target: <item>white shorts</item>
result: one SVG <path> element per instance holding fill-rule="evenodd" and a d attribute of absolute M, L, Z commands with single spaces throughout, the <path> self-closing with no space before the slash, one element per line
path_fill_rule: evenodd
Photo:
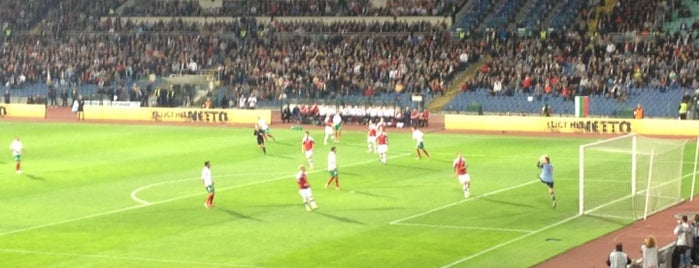
<path fill-rule="evenodd" d="M 299 193 L 301 196 L 304 202 L 309 200 L 313 198 L 311 188 L 308 188 L 304 189 L 299 189 Z"/>
<path fill-rule="evenodd" d="M 367 139 L 367 143 L 376 143 L 376 136 L 368 136 Z"/>
<path fill-rule="evenodd" d="M 383 145 L 378 145 L 377 148 L 377 152 L 380 153 L 386 153 L 388 150 L 388 146 L 385 144 L 381 144 Z"/>
<path fill-rule="evenodd" d="M 313 154 L 313 150 L 308 150 L 304 152 L 306 153 L 305 154 L 306 158 L 311 158 Z"/>
<path fill-rule="evenodd" d="M 461 184 L 471 183 L 470 182 L 470 175 L 468 174 L 464 174 L 462 175 L 458 175 L 458 179 Z"/>
<path fill-rule="evenodd" d="M 334 134 L 334 130 L 333 127 L 329 126 L 326 126 L 325 129 L 325 134 L 327 135 Z"/>

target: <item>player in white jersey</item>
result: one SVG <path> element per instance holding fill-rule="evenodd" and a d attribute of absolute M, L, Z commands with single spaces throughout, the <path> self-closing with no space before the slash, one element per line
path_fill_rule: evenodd
<path fill-rule="evenodd" d="M 327 187 L 333 182 L 331 181 L 335 181 L 335 186 L 336 190 L 340 190 L 339 181 L 339 176 L 337 163 L 336 158 L 336 147 L 333 146 L 330 150 L 327 160 L 328 166 L 328 171 L 330 175 L 330 177 L 326 183 L 325 188 L 329 188 Z"/>
<path fill-rule="evenodd" d="M 368 153 L 371 152 L 377 152 L 377 145 L 376 141 L 377 137 L 377 132 L 378 128 L 376 124 L 370 119 L 368 122 L 367 144 L 368 148 Z"/>
<path fill-rule="evenodd" d="M 21 156 L 23 149 L 23 144 L 20 139 L 19 137 L 15 137 L 15 138 L 11 143 L 9 149 L 11 150 L 14 161 L 15 159 L 16 165 L 16 171 L 17 175 L 22 173 L 21 164 Z"/>
<path fill-rule="evenodd" d="M 426 149 L 425 148 L 423 139 L 424 135 L 425 134 L 416 127 L 417 126 L 412 126 L 412 139 L 416 140 L 416 148 L 417 158 L 422 160 L 421 151 L 424 152 L 428 159 L 431 159 L 430 155 Z"/>
<path fill-rule="evenodd" d="M 266 122 L 264 118 L 260 116 L 258 116 L 258 120 L 257 124 L 263 132 L 266 141 L 268 138 L 272 138 L 273 142 L 277 140 L 271 135 L 269 127 Z"/>

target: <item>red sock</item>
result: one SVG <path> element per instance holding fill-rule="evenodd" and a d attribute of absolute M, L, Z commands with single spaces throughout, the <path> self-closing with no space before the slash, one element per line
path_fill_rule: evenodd
<path fill-rule="evenodd" d="M 422 158 L 421 157 L 420 149 L 416 149 L 416 150 L 418 157 L 418 158 Z"/>

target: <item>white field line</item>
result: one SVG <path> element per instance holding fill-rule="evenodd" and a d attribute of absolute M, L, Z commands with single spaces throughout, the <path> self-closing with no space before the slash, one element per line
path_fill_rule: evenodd
<path fill-rule="evenodd" d="M 38 251 L 14 249 L 0 249 L 0 252 L 11 254 L 36 255 L 65 256 L 69 257 L 92 258 L 96 259 L 119 260 L 137 262 L 163 263 L 168 264 L 201 266 L 210 267 L 247 267 L 251 268 L 260 267 L 260 266 L 233 264 L 209 263 L 192 261 L 187 261 L 168 259 L 161 259 L 137 257 L 131 257 L 97 254 L 86 254 L 64 253 L 60 252 Z"/>
<path fill-rule="evenodd" d="M 192 193 L 194 194 L 184 195 L 154 202 L 150 202 L 147 204 L 140 204 L 128 207 L 87 215 L 75 218 L 26 227 L 1 233 L 0 232 L 0 237 L 4 236 L 38 229 L 55 226 L 68 223 L 114 214 L 137 209 L 149 206 L 166 203 L 201 195 L 200 193 Z M 266 180 L 252 182 L 244 184 L 221 188 L 218 192 L 260 184 L 276 181 L 284 179 L 288 179 L 291 175 L 285 175 Z M 356 166 L 378 161 L 377 159 L 373 159 L 343 166 Z M 405 153 L 398 155 L 388 157 L 390 158 L 396 158 L 411 155 L 413 153 Z M 314 173 L 326 170 L 317 169 L 319 170 L 313 170 L 307 173 Z"/>
<path fill-rule="evenodd" d="M 138 193 L 144 190 L 154 187 L 163 185 L 195 180 L 197 180 L 200 178 L 184 178 L 186 179 L 181 179 L 166 181 L 155 183 L 149 184 L 138 188 L 134 190 L 130 193 L 131 199 L 140 204 L 146 205 L 150 205 L 152 202 L 147 201 L 138 197 Z M 240 177 L 260 175 L 269 175 L 269 173 L 261 172 L 255 172 L 251 173 L 247 173 L 241 174 L 241 173 L 221 175 L 216 176 L 217 178 Z"/>
<path fill-rule="evenodd" d="M 388 224 L 399 224 L 404 221 L 430 214 L 434 212 L 448 208 L 462 203 L 483 198 L 492 195 L 507 191 L 529 185 L 535 183 L 539 182 L 539 180 L 534 180 L 528 182 L 501 189 L 476 196 L 467 199 L 463 199 L 459 201 L 447 204 L 424 212 L 416 214 L 406 217 L 392 221 Z"/>
<path fill-rule="evenodd" d="M 441 268 L 446 268 L 454 266 L 482 255 L 498 249 L 510 244 L 526 238 L 542 232 L 549 229 L 565 223 L 577 218 L 581 216 L 577 215 L 572 217 L 571 217 L 531 232 L 496 245 L 468 256 L 466 256 L 451 263 L 441 266 Z"/>
<path fill-rule="evenodd" d="M 396 223 L 395 225 L 415 226 L 418 227 L 436 228 L 455 229 L 477 230 L 496 231 L 509 232 L 530 233 L 535 231 L 533 230 L 518 229 L 508 228 L 484 227 L 470 226 L 447 225 L 437 224 L 433 224 L 411 223 Z"/>

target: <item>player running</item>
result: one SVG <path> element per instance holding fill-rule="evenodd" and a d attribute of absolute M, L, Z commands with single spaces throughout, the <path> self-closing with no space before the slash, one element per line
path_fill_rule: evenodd
<path fill-rule="evenodd" d="M 307 211 L 311 211 L 317 209 L 317 205 L 313 197 L 310 185 L 307 178 L 306 169 L 304 165 L 299 165 L 299 171 L 296 175 L 296 180 L 299 187 L 299 193 L 301 196 L 305 207 Z"/>
<path fill-rule="evenodd" d="M 259 126 L 259 125 L 256 124 L 255 127 L 253 134 L 256 138 L 258 146 L 263 152 L 266 156 L 265 137 L 264 131 L 261 130 Z"/>
<path fill-rule="evenodd" d="M 470 176 L 467 171 L 467 163 L 465 159 L 460 152 L 457 152 L 456 158 L 453 162 L 453 168 L 454 174 L 458 179 L 462 187 L 464 193 L 464 197 L 467 198 L 470 196 Z"/>
<path fill-rule="evenodd" d="M 422 150 L 429 160 L 431 158 L 428 152 L 425 148 L 423 140 L 424 134 L 423 132 L 419 130 L 416 126 L 412 126 L 412 139 L 416 140 L 416 147 L 417 159 L 422 159 L 421 152 Z"/>
<path fill-rule="evenodd" d="M 334 182 L 335 180 L 335 186 L 336 190 L 340 190 L 339 181 L 339 176 L 337 164 L 336 159 L 336 148 L 334 145 L 330 150 L 327 160 L 330 177 L 326 183 L 325 188 L 327 189 L 333 180 Z"/>
<path fill-rule="evenodd" d="M 312 169 L 314 168 L 313 155 L 313 149 L 315 145 L 314 139 L 311 137 L 309 131 L 305 131 L 305 134 L 302 140 L 301 149 L 307 159 L 309 164 L 309 168 Z"/>
<path fill-rule="evenodd" d="M 263 131 L 265 140 L 266 140 L 269 138 L 270 138 L 274 141 L 276 141 L 276 139 L 271 135 L 269 127 L 266 122 L 264 118 L 260 116 L 258 116 L 258 120 L 257 124 L 258 124 L 260 129 Z"/>

